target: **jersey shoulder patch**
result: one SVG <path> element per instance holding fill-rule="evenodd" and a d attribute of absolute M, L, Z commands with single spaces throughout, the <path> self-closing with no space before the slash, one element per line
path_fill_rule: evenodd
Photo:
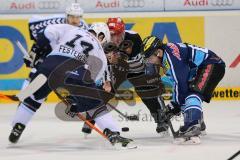
<path fill-rule="evenodd" d="M 175 43 L 167 43 L 167 45 L 170 50 L 172 55 L 176 57 L 178 60 L 183 60 L 181 58 L 180 51 L 178 47 Z"/>

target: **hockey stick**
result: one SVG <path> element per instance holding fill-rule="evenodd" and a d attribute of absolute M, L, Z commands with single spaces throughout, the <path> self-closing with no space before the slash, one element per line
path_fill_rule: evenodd
<path fill-rule="evenodd" d="M 86 123 L 89 127 L 93 129 L 105 138 L 107 139 L 106 135 L 103 134 L 102 131 L 101 131 L 97 128 L 88 120 L 83 116 L 81 115 L 83 114 L 78 113 L 77 115 L 79 119 L 80 119 Z M 1 93 L 0 94 L 0 99 L 2 99 L 14 101 L 19 101 L 18 97 L 17 97 L 14 95 L 5 95 Z M 64 105 L 69 105 L 69 104 L 61 95 L 56 92 L 55 92 L 58 97 L 66 104 Z"/>
<path fill-rule="evenodd" d="M 8 100 L 13 101 L 19 101 L 18 97 L 15 96 L 17 95 L 5 95 L 1 93 L 0 94 L 0 99 Z"/>
<path fill-rule="evenodd" d="M 39 74 L 26 88 L 22 90 L 16 95 L 20 101 L 22 101 L 26 98 L 30 96 L 34 93 L 41 87 L 46 83 L 47 79 L 47 77 L 45 75 L 41 74 Z"/>
<path fill-rule="evenodd" d="M 94 125 L 81 114 L 79 113 L 77 113 L 78 118 L 85 122 L 89 127 L 93 129 L 97 132 L 103 137 L 108 140 L 107 136 L 100 130 L 96 127 L 94 126 L 96 125 Z"/>
<path fill-rule="evenodd" d="M 8 95 L 0 94 L 0 99 L 3 99 L 17 101 L 22 101 L 26 98 L 30 96 L 35 92 L 46 83 L 47 79 L 47 77 L 45 75 L 41 74 L 39 74 L 25 89 L 21 90 L 18 94 L 14 95 Z"/>
<path fill-rule="evenodd" d="M 16 41 L 16 44 L 20 50 L 23 54 L 24 55 L 24 59 L 26 59 L 31 62 L 34 61 L 32 59 L 27 51 L 19 41 Z"/>
<path fill-rule="evenodd" d="M 164 113 L 164 118 L 166 122 L 167 122 L 172 133 L 174 139 L 177 138 L 178 138 L 178 131 L 176 132 L 173 127 L 172 123 L 169 117 L 167 117 L 165 113 L 166 113 L 167 108 L 162 97 L 163 96 L 159 96 L 160 101 L 159 99 L 159 101 Z"/>
<path fill-rule="evenodd" d="M 27 59 L 31 61 L 32 61 L 27 51 L 19 41 L 16 41 L 16 44 L 20 50 L 23 54 L 25 59 Z"/>
<path fill-rule="evenodd" d="M 88 120 L 80 113 L 77 113 L 78 118 L 86 123 L 90 128 L 94 130 L 101 135 L 101 136 L 109 141 L 107 137 L 101 130 L 96 127 Z M 54 91 L 59 98 L 65 103 L 65 105 L 69 106 L 70 105 L 68 101 L 56 91 Z"/>
<path fill-rule="evenodd" d="M 91 128 L 97 132 L 103 137 L 108 140 L 107 136 L 100 130 L 96 127 L 88 120 L 80 113 L 77 113 L 78 118 L 83 121 Z M 17 97 L 14 95 L 5 95 L 0 93 L 0 99 L 10 100 L 15 101 L 19 101 L 18 97 Z M 55 91 L 56 94 L 65 104 L 66 105 L 68 106 L 69 104 L 66 99 L 65 99 L 59 94 Z"/>
<path fill-rule="evenodd" d="M 126 119 L 128 120 L 135 121 L 139 121 L 139 116 L 137 115 L 128 116 L 123 113 L 115 107 L 108 103 L 107 102 L 107 106 L 108 106 L 114 110 Z"/>
<path fill-rule="evenodd" d="M 113 145 L 116 141 L 115 142 L 111 142 L 109 138 L 99 129 L 96 127 L 79 112 L 78 111 L 77 116 L 78 118 L 86 123 L 90 128 L 94 130 L 98 133 L 105 139 Z M 133 140 L 121 137 L 125 140 L 121 142 L 122 146 L 123 147 L 127 147 L 129 149 L 134 149 L 138 147 L 136 146 L 130 146 L 129 148 L 128 144 L 132 141 L 133 141 Z M 65 105 L 69 106 L 71 104 L 65 99 L 67 98 L 65 98 L 55 91 L 54 91 L 57 95 L 65 104 Z"/>
<path fill-rule="evenodd" d="M 176 132 L 173 127 L 170 119 L 168 120 L 168 124 L 172 133 L 174 139 L 179 137 L 178 134 L 179 136 L 178 131 Z"/>
<path fill-rule="evenodd" d="M 107 136 L 99 129 L 96 127 L 79 112 L 78 111 L 77 115 L 80 120 L 84 121 L 84 123 L 86 123 L 90 128 L 94 130 L 98 133 L 105 139 L 113 145 L 113 143 L 114 143 L 116 142 L 111 142 Z M 132 141 L 133 141 L 133 140 L 126 138 L 122 138 L 124 139 L 125 139 L 125 140 L 121 142 L 122 146 L 123 147 L 127 147 L 129 149 L 134 149 L 138 147 L 134 145 L 135 146 L 130 146 L 130 148 L 128 144 Z M 60 99 L 64 101 L 62 102 L 66 103 L 64 104 L 68 106 L 70 105 L 68 101 L 65 98 L 55 91 L 55 92 Z"/>

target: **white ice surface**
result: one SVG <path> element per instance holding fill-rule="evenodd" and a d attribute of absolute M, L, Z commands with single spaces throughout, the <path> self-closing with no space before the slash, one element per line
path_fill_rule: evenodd
<path fill-rule="evenodd" d="M 172 143 L 172 137 L 162 138 L 155 132 L 156 124 L 152 121 L 146 121 L 145 113 L 150 120 L 149 113 L 142 103 L 138 103 L 136 107 L 127 107 L 125 103 L 119 103 L 119 109 L 127 111 L 130 113 L 136 113 L 141 109 L 141 122 L 130 122 L 122 121 L 115 112 L 112 112 L 115 118 L 118 120 L 121 127 L 128 126 L 130 131 L 122 135 L 132 138 L 138 146 L 138 149 L 126 150 L 120 150 L 113 147 L 96 133 L 92 134 L 88 139 L 84 139 L 81 130 L 82 126 L 82 122 L 65 122 L 57 119 L 54 113 L 54 104 L 45 104 L 36 114 L 25 130 L 18 144 L 14 145 L 9 145 L 8 138 L 11 128 L 10 124 L 12 118 L 15 113 L 17 104 L 0 104 L 0 160 L 45 160 L 54 159 L 61 160 L 65 159 L 72 160 L 118 160 L 168 160 L 205 160 L 225 160 L 240 149 L 240 101 L 215 101 L 210 104 L 204 104 L 205 119 L 207 127 L 207 136 L 203 137 L 201 145 L 176 145 Z M 235 159 L 240 159 L 240 156 Z"/>

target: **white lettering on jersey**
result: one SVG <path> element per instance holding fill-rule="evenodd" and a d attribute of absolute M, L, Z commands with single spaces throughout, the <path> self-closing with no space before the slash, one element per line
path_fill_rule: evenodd
<path fill-rule="evenodd" d="M 72 58 L 86 62 L 86 65 L 88 65 L 88 68 L 95 68 L 97 67 L 93 65 L 99 65 L 99 70 L 101 71 L 97 71 L 98 76 L 94 77 L 94 78 L 98 79 L 99 77 L 103 76 L 104 70 L 107 66 L 107 60 L 105 54 L 101 45 L 97 38 L 94 35 L 87 31 L 71 25 L 65 24 L 56 24 L 54 25 L 50 25 L 46 28 L 44 33 L 47 38 L 48 38 L 53 49 L 51 53 L 47 56 L 52 56 L 54 55 L 67 57 Z M 84 60 L 87 58 L 87 61 Z M 96 60 L 96 62 L 92 61 Z"/>

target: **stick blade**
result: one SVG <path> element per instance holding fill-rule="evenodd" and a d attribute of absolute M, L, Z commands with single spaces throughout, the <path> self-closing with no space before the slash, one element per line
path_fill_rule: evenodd
<path fill-rule="evenodd" d="M 45 75 L 41 74 L 39 74 L 26 88 L 16 95 L 17 97 L 20 101 L 25 101 L 23 100 L 30 96 L 34 93 L 47 82 L 47 77 Z"/>

